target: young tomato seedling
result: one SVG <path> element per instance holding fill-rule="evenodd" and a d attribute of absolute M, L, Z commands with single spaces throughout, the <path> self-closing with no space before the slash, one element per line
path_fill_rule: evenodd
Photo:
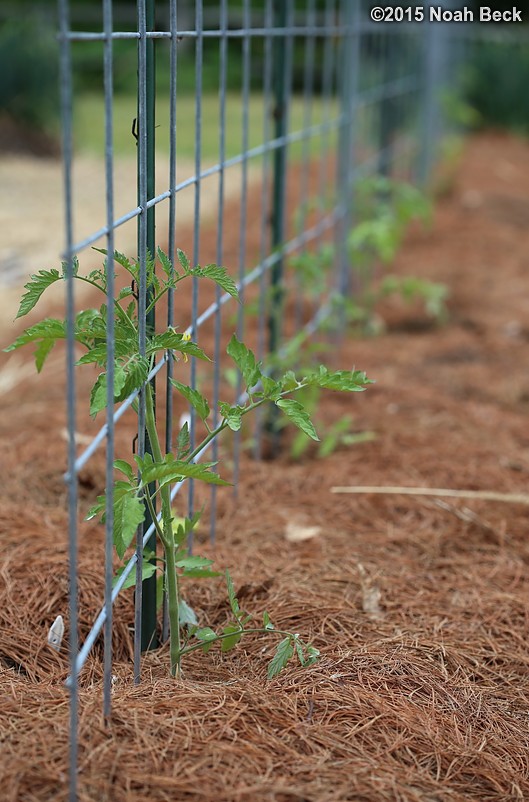
<path fill-rule="evenodd" d="M 207 444 L 227 429 L 239 431 L 244 416 L 264 404 L 274 404 L 290 421 L 315 441 L 318 437 L 307 411 L 292 395 L 309 387 L 354 392 L 362 391 L 370 381 L 362 371 L 330 372 L 323 366 L 299 378 L 289 370 L 278 380 L 266 376 L 251 350 L 233 335 L 226 349 L 241 375 L 246 390 L 245 401 L 235 404 L 219 403 L 220 423 L 211 427 L 209 401 L 194 388 L 172 379 L 173 386 L 192 406 L 207 432 L 202 441 L 191 449 L 187 423 L 178 431 L 176 453 L 163 454 L 155 417 L 153 392 L 147 379 L 157 359 L 169 352 L 176 361 L 181 356 L 208 360 L 202 349 L 187 336 L 170 326 L 165 332 L 148 334 L 144 351 L 139 350 L 138 309 L 132 288 L 126 287 L 119 292 L 111 305 L 105 301 L 99 308 L 78 312 L 74 324 L 75 340 L 85 351 L 77 365 L 93 365 L 100 369 L 90 395 L 90 415 L 95 416 L 106 407 L 108 360 L 106 336 L 107 315 L 114 314 L 114 402 L 118 403 L 140 390 L 144 392 L 146 428 L 152 452 L 134 456 L 134 464 L 122 459 L 115 460 L 115 469 L 120 475 L 111 490 L 113 499 L 113 538 L 116 554 L 122 563 L 148 508 L 164 553 L 164 568 L 170 629 L 170 669 L 173 676 L 180 675 L 183 656 L 198 649 L 207 652 L 217 641 L 224 652 L 236 646 L 242 636 L 252 633 L 271 633 L 281 637 L 267 674 L 273 678 L 295 654 L 303 666 L 312 664 L 318 657 L 318 651 L 301 640 L 298 634 L 276 629 L 265 611 L 261 625 L 252 624 L 250 615 L 240 608 L 229 573 L 226 578 L 232 620 L 219 631 L 199 626 L 195 616 L 181 596 L 180 581 L 182 577 L 204 578 L 219 575 L 211 569 L 212 560 L 187 553 L 186 542 L 200 516 L 175 520 L 171 507 L 171 485 L 189 479 L 220 485 L 228 485 L 213 469 L 216 463 L 196 461 Z M 165 253 L 159 249 L 157 253 L 163 276 L 155 274 L 155 260 L 149 256 L 147 266 L 148 313 L 170 289 L 175 289 L 182 280 L 192 277 L 212 279 L 228 294 L 238 300 L 238 289 L 224 267 L 213 264 L 192 267 L 185 253 L 178 249 L 178 266 L 173 266 Z M 57 341 L 66 338 L 66 320 L 47 318 L 29 327 L 6 351 L 11 351 L 30 343 L 36 344 L 35 359 L 37 371 L 41 371 L 47 357 Z M 67 264 L 62 264 L 62 270 L 41 270 L 26 284 L 17 317 L 24 316 L 35 307 L 43 293 L 50 285 L 67 277 Z M 80 275 L 78 262 L 74 259 L 73 278 L 96 288 L 106 296 L 109 259 L 102 270 L 94 270 L 86 276 Z M 139 286 L 140 263 L 116 252 L 113 259 L 131 276 L 133 285 Z M 102 495 L 87 516 L 105 518 L 106 498 Z M 146 554 L 142 566 L 143 578 L 151 577 L 157 569 Z M 156 516 L 155 507 L 159 499 L 161 514 Z M 132 408 L 139 412 L 136 400 Z"/>

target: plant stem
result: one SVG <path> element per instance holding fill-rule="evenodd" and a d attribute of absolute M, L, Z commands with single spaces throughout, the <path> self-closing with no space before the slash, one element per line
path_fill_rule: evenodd
<path fill-rule="evenodd" d="M 175 561 L 175 548 L 172 524 L 170 488 L 167 484 L 160 487 L 163 538 L 159 532 L 164 547 L 167 583 L 169 621 L 170 625 L 170 654 L 171 672 L 173 676 L 180 675 L 181 653 L 179 614 L 179 589 Z M 156 425 L 151 385 L 145 384 L 146 410 L 146 427 L 155 461 L 161 463 L 163 459 Z"/>

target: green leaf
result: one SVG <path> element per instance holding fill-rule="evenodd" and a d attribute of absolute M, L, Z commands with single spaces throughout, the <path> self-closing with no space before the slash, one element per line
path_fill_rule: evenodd
<path fill-rule="evenodd" d="M 238 599 L 237 599 L 232 579 L 230 574 L 227 568 L 225 573 L 228 596 L 231 610 L 234 616 L 238 619 L 240 618 L 242 612 L 239 605 Z"/>
<path fill-rule="evenodd" d="M 205 568 L 191 568 L 182 570 L 182 577 L 201 579 L 209 578 L 213 578 L 221 575 L 220 572 L 213 570 Z"/>
<path fill-rule="evenodd" d="M 223 634 L 229 636 L 224 638 L 221 641 L 221 652 L 227 652 L 234 648 L 239 642 L 241 638 L 242 634 L 239 626 L 235 624 L 229 624 L 223 628 Z"/>
<path fill-rule="evenodd" d="M 294 638 L 294 644 L 295 648 L 300 664 L 304 667 L 306 663 L 305 656 L 303 652 L 303 648 L 298 638 Z"/>
<path fill-rule="evenodd" d="M 296 377 L 294 372 L 292 370 L 288 370 L 281 379 L 280 383 L 281 387 L 284 392 L 292 392 L 298 387 L 299 383 Z"/>
<path fill-rule="evenodd" d="M 307 656 L 305 658 L 305 666 L 309 666 L 315 663 L 319 660 L 320 656 L 320 651 L 316 648 L 310 645 L 306 647 Z"/>
<path fill-rule="evenodd" d="M 161 266 L 168 278 L 170 286 L 172 286 L 175 279 L 178 275 L 174 269 L 172 264 L 169 258 L 159 246 L 157 249 L 157 253 Z"/>
<path fill-rule="evenodd" d="M 208 278 L 212 280 L 233 298 L 239 301 L 239 293 L 236 284 L 227 272 L 225 267 L 214 264 L 209 264 L 203 267 L 198 265 L 190 270 L 189 274 L 196 277 L 204 278 Z"/>
<path fill-rule="evenodd" d="M 200 419 L 204 421 L 209 417 L 210 411 L 209 405 L 207 399 L 196 390 L 173 379 L 170 379 L 171 384 L 180 392 L 193 407 L 196 411 Z"/>
<path fill-rule="evenodd" d="M 148 561 L 144 560 L 142 563 L 142 582 L 154 575 L 157 569 L 155 565 Z M 122 587 L 122 590 L 135 586 L 136 578 L 136 572 L 134 567 L 127 577 Z M 117 570 L 112 582 L 112 586 L 114 587 L 125 569 L 125 565 Z"/>
<path fill-rule="evenodd" d="M 176 562 L 176 566 L 182 568 L 194 568 L 201 567 L 203 568 L 213 564 L 213 560 L 206 558 L 201 557 L 197 555 L 190 555 L 185 557 L 177 559 Z"/>
<path fill-rule="evenodd" d="M 232 431 L 239 431 L 242 424 L 242 416 L 245 408 L 237 405 L 233 406 L 225 402 L 219 402 L 219 409 L 222 416 L 225 419 L 228 426 Z"/>
<path fill-rule="evenodd" d="M 174 518 L 172 524 L 175 546 L 179 547 L 186 541 L 191 533 L 197 525 L 202 513 L 202 510 L 198 510 L 190 519 L 189 517 L 179 518 Z"/>
<path fill-rule="evenodd" d="M 113 508 L 113 539 L 118 557 L 122 559 L 126 550 L 132 541 L 138 527 L 144 520 L 145 509 L 142 501 L 137 495 L 137 487 L 119 479 L 114 485 Z M 85 519 L 89 520 L 100 515 L 101 523 L 105 523 L 106 501 L 106 495 L 98 496 L 97 503 L 91 507 Z"/>
<path fill-rule="evenodd" d="M 205 641 L 214 641 L 217 637 L 216 633 L 209 627 L 205 627 L 200 629 L 195 632 L 195 636 L 198 640 Z"/>
<path fill-rule="evenodd" d="M 34 355 L 37 372 L 40 373 L 47 357 L 53 348 L 56 342 L 56 339 L 43 339 L 37 346 L 36 350 Z"/>
<path fill-rule="evenodd" d="M 131 483 L 132 485 L 135 481 L 135 477 L 131 466 L 127 461 L 120 459 L 114 460 L 114 467 L 118 470 L 125 474 Z"/>
<path fill-rule="evenodd" d="M 267 672 L 268 679 L 272 679 L 280 673 L 294 654 L 294 650 L 291 636 L 286 636 L 278 645 L 274 656 L 269 664 Z"/>
<path fill-rule="evenodd" d="M 147 358 L 135 353 L 123 364 L 123 368 L 125 376 L 125 381 L 120 391 L 115 398 L 117 402 L 125 400 L 132 392 L 140 389 L 147 379 L 149 371 L 149 362 Z"/>
<path fill-rule="evenodd" d="M 263 375 L 261 378 L 261 380 L 263 391 L 263 396 L 271 401 L 275 402 L 279 399 L 281 395 L 282 387 L 280 383 L 267 376 Z"/>
<path fill-rule="evenodd" d="M 315 441 L 320 440 L 308 414 L 302 404 L 293 399 L 279 399 L 276 404 L 287 416 L 294 424 Z"/>
<path fill-rule="evenodd" d="M 55 268 L 51 270 L 42 270 L 31 276 L 31 280 L 24 286 L 26 291 L 22 297 L 16 319 L 25 315 L 34 308 L 43 293 L 50 285 L 63 278 Z"/>
<path fill-rule="evenodd" d="M 185 600 L 181 598 L 179 601 L 179 618 L 180 626 L 198 626 L 198 620 L 196 616 L 195 611 L 189 606 Z"/>
<path fill-rule="evenodd" d="M 257 362 L 254 353 L 243 344 L 245 343 L 240 342 L 234 333 L 227 347 L 227 353 L 235 363 L 242 375 L 246 388 L 249 390 L 257 384 L 262 375 L 261 367 L 263 363 Z"/>
<path fill-rule="evenodd" d="M 263 625 L 265 629 L 270 630 L 274 630 L 275 628 L 273 624 L 270 619 L 270 617 L 267 611 L 263 611 Z"/>
<path fill-rule="evenodd" d="M 35 353 L 35 359 L 37 370 L 40 372 L 48 355 L 51 351 L 57 340 L 66 338 L 66 325 L 64 321 L 48 318 L 23 331 L 25 332 L 11 344 L 2 350 L 9 352 L 17 349 L 31 342 L 37 342 L 37 347 Z"/>
<path fill-rule="evenodd" d="M 189 427 L 187 421 L 186 421 L 180 430 L 177 437 L 176 448 L 176 453 L 178 458 L 181 459 L 185 458 L 190 452 L 190 438 Z"/>
<path fill-rule="evenodd" d="M 91 391 L 90 404 L 90 415 L 95 417 L 98 412 L 106 408 L 107 404 L 107 374 L 106 372 L 99 375 Z M 120 394 L 125 384 L 127 377 L 125 369 L 121 366 L 116 364 L 114 370 L 114 400 L 120 400 Z"/>
<path fill-rule="evenodd" d="M 187 478 L 200 480 L 210 484 L 226 486 L 231 484 L 223 480 L 216 474 L 209 470 L 213 463 L 191 463 L 180 460 L 176 460 L 172 454 L 168 454 L 161 463 L 155 461 L 150 464 L 143 463 L 136 454 L 135 459 L 141 471 L 142 481 L 142 485 L 147 485 L 156 480 L 162 486 L 168 483 L 178 482 Z"/>
<path fill-rule="evenodd" d="M 172 350 L 207 361 L 211 361 L 202 349 L 195 343 L 185 338 L 183 333 L 177 332 L 171 328 L 165 332 L 156 335 L 148 340 L 146 348 L 147 355 L 155 353 L 159 351 Z"/>
<path fill-rule="evenodd" d="M 364 371 L 343 371 L 330 372 L 324 366 L 320 366 L 319 370 L 309 375 L 303 379 L 303 383 L 322 388 L 333 390 L 353 392 L 361 392 L 365 390 L 367 385 L 375 383 L 372 380 L 368 379 Z"/>
<path fill-rule="evenodd" d="M 186 274 L 190 274 L 189 273 L 191 269 L 189 261 L 187 256 L 181 249 L 177 249 L 177 256 L 180 263 Z"/>

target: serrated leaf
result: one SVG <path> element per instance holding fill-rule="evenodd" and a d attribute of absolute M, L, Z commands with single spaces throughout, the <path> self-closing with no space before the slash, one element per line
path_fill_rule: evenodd
<path fill-rule="evenodd" d="M 142 581 L 145 581 L 155 574 L 157 566 L 145 560 L 142 563 Z M 136 571 L 133 569 L 126 578 L 124 583 L 122 586 L 122 590 L 135 586 L 136 578 Z M 114 588 L 124 570 L 125 565 L 117 570 L 112 582 Z"/>
<path fill-rule="evenodd" d="M 246 347 L 244 343 L 240 342 L 234 333 L 227 347 L 227 353 L 235 363 L 242 375 L 246 388 L 249 390 L 257 384 L 262 375 L 261 367 L 262 363 L 257 361 L 252 351 Z"/>
<path fill-rule="evenodd" d="M 23 286 L 26 290 L 21 299 L 19 309 L 16 316 L 16 319 L 25 315 L 34 308 L 43 293 L 50 285 L 63 278 L 55 268 L 50 270 L 41 270 L 36 274 L 32 275 L 30 281 Z"/>
<path fill-rule="evenodd" d="M 293 399 L 279 399 L 276 404 L 287 416 L 294 424 L 315 441 L 320 440 L 307 412 L 301 403 Z"/>
<path fill-rule="evenodd" d="M 124 481 L 119 480 L 114 484 L 113 507 L 113 541 L 119 558 L 122 559 L 126 550 L 132 541 L 138 527 L 144 520 L 145 511 L 143 502 L 136 494 L 136 487 Z M 97 503 L 91 507 L 87 515 L 86 520 L 99 516 L 102 523 L 105 523 L 106 501 L 106 495 L 98 496 Z"/>
<path fill-rule="evenodd" d="M 196 568 L 200 567 L 203 568 L 209 566 L 213 564 L 213 560 L 206 558 L 201 557 L 197 555 L 190 555 L 185 557 L 177 559 L 176 562 L 176 566 L 182 568 Z"/>
<path fill-rule="evenodd" d="M 158 351 L 172 350 L 207 361 L 211 361 L 202 349 L 195 343 L 185 338 L 184 334 L 171 329 L 166 330 L 168 331 L 156 335 L 148 340 L 146 348 L 147 356 Z"/>
<path fill-rule="evenodd" d="M 210 411 L 209 405 L 207 399 L 196 390 L 173 379 L 170 379 L 171 384 L 183 395 L 196 411 L 200 419 L 204 421 L 209 417 Z"/>
<path fill-rule="evenodd" d="M 200 480 L 210 484 L 226 486 L 230 484 L 222 479 L 210 470 L 211 464 L 191 463 L 180 460 L 176 460 L 172 454 L 168 454 L 161 463 L 157 462 L 150 465 L 144 465 L 141 470 L 142 476 L 142 484 L 147 485 L 154 481 L 158 482 L 160 486 L 170 483 L 178 482 L 187 478 Z"/>
<path fill-rule="evenodd" d="M 280 383 L 281 387 L 284 392 L 290 392 L 294 390 L 298 387 L 298 381 L 295 374 L 292 370 L 288 370 L 281 379 Z"/>
<path fill-rule="evenodd" d="M 261 380 L 263 391 L 263 396 L 268 399 L 275 402 L 279 398 L 281 394 L 282 388 L 280 383 L 267 376 L 263 375 L 261 378 Z"/>
<path fill-rule="evenodd" d="M 268 666 L 267 673 L 268 679 L 272 679 L 281 672 L 293 655 L 294 651 L 292 643 L 292 637 L 286 636 L 278 645 L 275 654 Z"/>
<path fill-rule="evenodd" d="M 242 416 L 245 408 L 237 405 L 233 406 L 225 402 L 219 402 L 219 409 L 222 416 L 225 419 L 228 426 L 232 431 L 239 431 L 242 424 Z"/>
<path fill-rule="evenodd" d="M 223 628 L 223 634 L 229 636 L 224 638 L 221 641 L 221 651 L 225 653 L 229 651 L 235 647 L 239 642 L 241 638 L 242 634 L 238 625 L 234 624 L 229 624 Z"/>
<path fill-rule="evenodd" d="M 217 571 L 205 568 L 191 568 L 189 569 L 185 569 L 181 572 L 183 577 L 199 579 L 212 578 L 217 577 L 221 575 L 221 573 Z"/>
<path fill-rule="evenodd" d="M 192 531 L 196 528 L 202 513 L 202 509 L 194 513 L 193 517 L 174 518 L 172 524 L 175 545 L 178 547 L 182 545 L 188 538 Z"/>
<path fill-rule="evenodd" d="M 275 628 L 273 624 L 270 619 L 270 617 L 267 611 L 263 611 L 263 625 L 265 629 L 270 630 L 274 630 Z"/>
<path fill-rule="evenodd" d="M 238 600 L 236 596 L 235 590 L 231 576 L 227 568 L 225 574 L 228 596 L 230 607 L 234 616 L 238 619 L 241 615 L 241 611 Z"/>
<path fill-rule="evenodd" d="M 305 667 L 312 665 L 318 661 L 320 657 L 320 651 L 316 648 L 310 645 L 306 647 Z"/>
<path fill-rule="evenodd" d="M 113 540 L 119 558 L 122 559 L 126 550 L 132 541 L 139 525 L 144 521 L 145 511 L 143 502 L 135 494 L 129 493 L 125 493 L 121 497 L 114 498 Z"/>
<path fill-rule="evenodd" d="M 209 627 L 205 627 L 198 630 L 194 633 L 197 639 L 203 641 L 214 641 L 217 637 L 216 633 Z"/>
<path fill-rule="evenodd" d="M 36 370 L 40 373 L 46 360 L 46 359 L 56 343 L 56 339 L 43 339 L 37 346 L 34 356 L 35 360 Z"/>
<path fill-rule="evenodd" d="M 176 448 L 176 453 L 178 458 L 182 459 L 186 457 L 190 450 L 190 438 L 189 427 L 187 421 L 186 421 L 180 430 L 177 437 Z"/>
<path fill-rule="evenodd" d="M 161 266 L 168 278 L 171 286 L 174 280 L 178 275 L 173 266 L 167 254 L 159 247 L 157 249 L 157 253 Z"/>
<path fill-rule="evenodd" d="M 320 366 L 319 370 L 309 375 L 303 379 L 304 383 L 326 389 L 353 392 L 360 392 L 365 390 L 367 385 L 375 383 L 369 379 L 365 372 L 356 370 L 348 371 L 343 370 L 334 372 L 330 372 L 324 366 Z"/>
<path fill-rule="evenodd" d="M 214 264 L 209 264 L 203 267 L 198 265 L 190 270 L 189 274 L 196 277 L 204 278 L 208 278 L 213 281 L 232 297 L 239 301 L 239 293 L 236 284 L 227 272 L 225 267 Z"/>
<path fill-rule="evenodd" d="M 177 249 L 177 256 L 180 263 L 186 274 L 190 274 L 189 273 L 191 269 L 189 261 L 187 256 L 181 249 Z"/>
<path fill-rule="evenodd" d="M 106 372 L 99 375 L 91 391 L 90 404 L 90 415 L 95 417 L 97 413 L 106 408 L 107 404 L 107 374 Z M 114 401 L 119 400 L 121 391 L 125 385 L 127 377 L 125 369 L 119 365 L 115 365 L 114 372 Z"/>
<path fill-rule="evenodd" d="M 306 666 L 306 661 L 305 656 L 303 652 L 302 644 L 298 641 L 300 640 L 296 638 L 294 641 L 294 644 L 298 659 L 302 667 Z"/>
<path fill-rule="evenodd" d="M 114 468 L 120 471 L 125 474 L 132 484 L 135 483 L 135 478 L 133 470 L 130 464 L 126 461 L 121 459 L 114 460 Z"/>
<path fill-rule="evenodd" d="M 187 603 L 184 599 L 179 599 L 179 618 L 180 626 L 198 626 L 198 620 L 196 616 L 195 612 Z"/>

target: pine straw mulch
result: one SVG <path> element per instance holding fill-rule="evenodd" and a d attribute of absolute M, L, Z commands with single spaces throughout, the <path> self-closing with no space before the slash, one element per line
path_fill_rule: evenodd
<path fill-rule="evenodd" d="M 285 452 L 278 461 L 257 464 L 244 456 L 238 498 L 220 492 L 216 560 L 219 567 L 229 566 L 243 605 L 257 616 L 266 608 L 277 625 L 300 633 L 322 650 L 321 662 L 306 671 L 294 666 L 269 683 L 265 667 L 273 649 L 269 639 L 250 638 L 234 653 L 190 656 L 181 682 L 167 678 L 167 647 L 145 656 L 141 685 L 131 685 L 132 595 L 125 593 L 116 606 L 113 712 L 109 727 L 102 720 L 101 644 L 97 645 L 82 675 L 79 768 L 80 801 L 200 800 L 284 802 L 512 800 L 529 799 L 529 603 L 527 511 L 523 505 L 386 496 L 338 496 L 330 487 L 345 484 L 401 485 L 526 492 L 529 469 L 527 426 L 529 339 L 526 326 L 529 231 L 509 209 L 526 209 L 529 177 L 529 144 L 491 134 L 469 142 L 453 192 L 441 200 L 431 233 L 413 232 L 396 269 L 446 281 L 451 289 L 451 320 L 443 329 L 428 328 L 417 312 L 392 303 L 384 311 L 391 330 L 379 338 L 345 343 L 338 362 L 365 368 L 378 384 L 351 400 L 330 393 L 321 412 L 324 422 L 352 412 L 357 430 L 375 430 L 377 439 L 319 460 L 312 455 L 294 464 Z M 54 654 L 44 642 L 53 617 L 66 611 L 68 586 L 65 530 L 61 391 L 45 373 L 3 394 L 0 424 L 4 445 L 0 517 L 1 561 L 0 719 L 2 799 L 23 802 L 66 799 L 69 720 L 66 653 Z M 80 529 L 80 636 L 87 633 L 102 598 L 101 533 L 90 523 Z M 228 617 L 224 588 L 216 581 L 188 587 L 186 597 L 206 624 L 221 625 Z M 101 464 L 84 473 L 80 504 L 84 511 L 101 488 Z M 288 539 L 289 525 L 321 527 L 311 538 L 297 543 Z M 212 554 L 204 527 L 196 550 Z"/>

